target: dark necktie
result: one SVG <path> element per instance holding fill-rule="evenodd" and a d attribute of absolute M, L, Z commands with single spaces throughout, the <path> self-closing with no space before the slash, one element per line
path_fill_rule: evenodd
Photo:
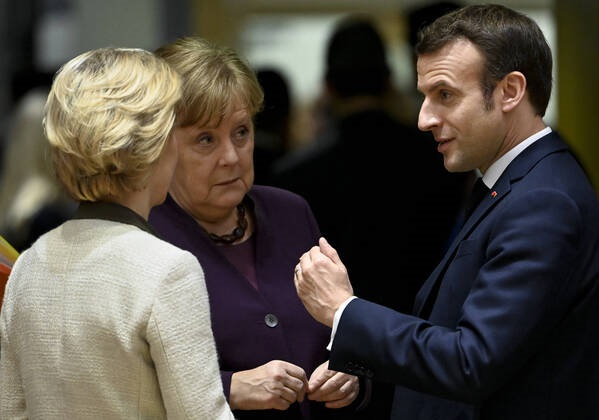
<path fill-rule="evenodd" d="M 491 190 L 482 182 L 482 177 L 478 177 L 474 184 L 470 194 L 464 206 L 464 218 L 462 224 L 468 219 L 473 211 L 484 197 Z M 444 269 L 438 277 L 436 282 L 432 288 L 420 314 L 421 317 L 427 319 L 430 315 L 440 287 L 445 270 Z"/>
<path fill-rule="evenodd" d="M 486 194 L 490 191 L 488 187 L 484 184 L 481 177 L 479 177 L 474 184 L 472 191 L 469 197 L 465 207 L 465 219 L 469 218 L 471 214 Z"/>

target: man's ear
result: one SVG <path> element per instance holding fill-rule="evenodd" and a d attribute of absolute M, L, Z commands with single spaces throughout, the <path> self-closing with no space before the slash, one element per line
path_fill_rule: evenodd
<path fill-rule="evenodd" d="M 501 87 L 501 107 L 504 112 L 508 112 L 514 109 L 523 99 L 526 93 L 526 85 L 527 85 L 525 76 L 520 71 L 513 71 L 504 76 L 500 83 Z"/>

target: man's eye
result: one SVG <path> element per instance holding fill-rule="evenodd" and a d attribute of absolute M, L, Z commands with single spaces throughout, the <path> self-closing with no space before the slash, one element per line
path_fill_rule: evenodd
<path fill-rule="evenodd" d="M 445 100 L 449 99 L 451 97 L 451 93 L 447 91 L 443 90 L 441 90 L 440 93 L 441 98 Z"/>

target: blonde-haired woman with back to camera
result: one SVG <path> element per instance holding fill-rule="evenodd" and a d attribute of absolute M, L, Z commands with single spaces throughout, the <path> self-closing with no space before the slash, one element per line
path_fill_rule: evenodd
<path fill-rule="evenodd" d="M 39 238 L 15 263 L 7 287 L 0 317 L 0 418 L 62 418 L 77 419 L 158 418 L 233 419 L 222 391 L 203 270 L 193 255 L 157 238 L 147 222 L 150 209 L 164 200 L 177 162 L 177 141 L 172 132 L 181 95 L 181 79 L 165 62 L 149 52 L 138 49 L 102 48 L 81 54 L 64 65 L 57 73 L 45 106 L 44 125 L 56 174 L 66 191 L 80 204 L 73 218 Z"/>

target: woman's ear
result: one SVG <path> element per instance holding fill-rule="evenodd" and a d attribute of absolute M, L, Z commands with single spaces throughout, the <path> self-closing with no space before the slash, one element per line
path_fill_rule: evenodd
<path fill-rule="evenodd" d="M 508 112 L 514 109 L 523 99 L 526 93 L 526 77 L 520 72 L 516 71 L 512 71 L 505 76 L 500 83 L 501 85 L 501 104 L 503 112 Z"/>

